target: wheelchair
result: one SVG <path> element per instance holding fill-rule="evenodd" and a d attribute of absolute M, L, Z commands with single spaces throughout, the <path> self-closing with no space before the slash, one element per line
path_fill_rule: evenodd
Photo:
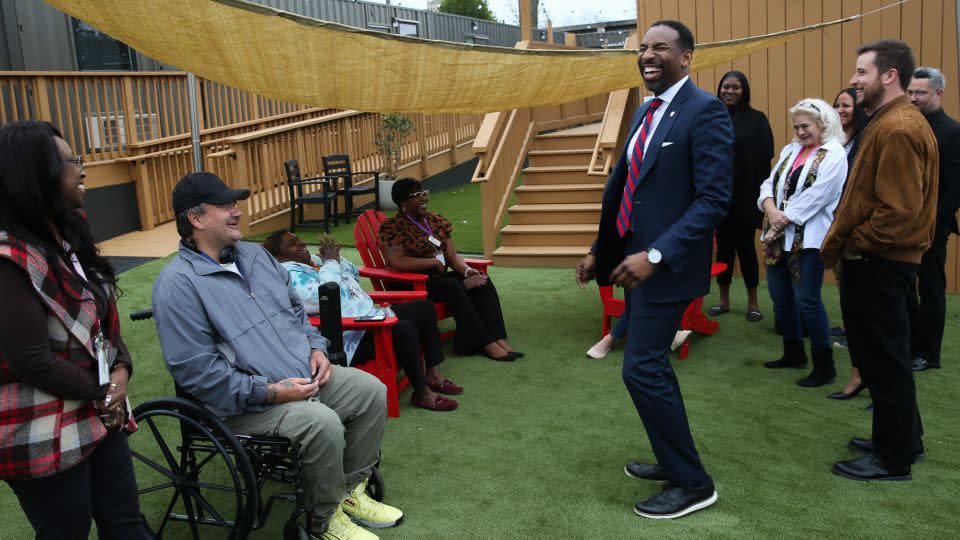
<path fill-rule="evenodd" d="M 307 510 L 299 457 L 290 440 L 282 437 L 236 434 L 219 418 L 177 385 L 175 397 L 162 397 L 146 401 L 133 409 L 132 413 L 139 427 L 129 440 L 137 478 L 142 520 L 152 538 L 215 538 L 244 539 L 253 531 L 264 527 L 277 500 L 292 503 L 294 508 L 284 525 L 283 540 L 310 540 L 311 513 Z M 368 495 L 379 501 L 383 500 L 385 488 L 377 463 L 373 469 L 367 488 Z M 293 487 L 293 491 L 274 493 L 264 501 L 261 493 L 269 480 Z M 148 309 L 131 313 L 130 320 L 141 321 L 152 317 L 152 311 Z M 179 434 L 179 440 L 170 440 L 172 434 Z"/>

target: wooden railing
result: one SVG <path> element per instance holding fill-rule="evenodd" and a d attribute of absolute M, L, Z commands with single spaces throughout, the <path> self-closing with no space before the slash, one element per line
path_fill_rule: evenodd
<path fill-rule="evenodd" d="M 589 162 L 587 174 L 602 176 L 608 176 L 629 136 L 631 112 L 637 109 L 639 105 L 639 96 L 638 89 L 632 88 L 615 91 L 610 93 L 599 134 Z M 625 41 L 624 48 L 637 48 L 639 40 L 636 33 L 629 35 Z"/>
<path fill-rule="evenodd" d="M 289 159 L 297 159 L 304 177 L 322 175 L 322 155 L 349 153 L 354 170 L 379 170 L 383 162 L 374 145 L 374 135 L 380 120 L 380 114 L 351 111 L 341 111 L 322 116 L 276 126 L 201 143 L 205 169 L 219 175 L 230 187 L 250 189 L 252 194 L 246 204 L 246 227 L 289 210 L 289 196 L 282 164 Z M 191 149 L 187 144 L 156 149 L 127 159 L 131 164 L 136 186 L 142 227 L 146 229 L 173 219 L 170 198 L 173 186 L 182 175 L 191 170 Z M 400 172 L 419 166 L 422 173 L 431 157 L 441 157 L 448 167 L 457 161 L 452 157 L 457 149 L 472 142 L 481 120 L 480 115 L 427 115 L 411 114 L 416 129 L 402 149 L 400 163 Z M 446 152 L 452 153 L 450 159 L 442 155 Z M 357 183 L 370 182 L 369 177 Z"/>
<path fill-rule="evenodd" d="M 181 72 L 0 72 L 0 125 L 26 119 L 48 120 L 61 130 L 74 152 L 83 156 L 90 176 L 101 168 L 119 169 L 135 182 L 141 227 L 146 230 L 173 219 L 170 197 L 174 183 L 192 169 L 193 155 L 190 138 L 186 74 Z M 248 224 L 290 209 L 282 161 L 297 158 L 305 175 L 322 175 L 321 155 L 340 153 L 350 154 L 354 170 L 378 170 L 382 164 L 373 142 L 380 115 L 311 107 L 269 99 L 211 81 L 197 79 L 201 148 L 204 166 L 234 186 L 252 189 Z M 404 171 L 422 177 L 437 170 L 437 162 L 448 168 L 458 162 L 457 154 L 470 154 L 466 146 L 473 141 L 481 120 L 481 115 L 411 115 L 416 128 L 401 152 L 401 169 L 419 165 L 419 171 Z"/>
<path fill-rule="evenodd" d="M 483 222 L 483 245 L 485 257 L 489 258 L 496 247 L 497 236 L 528 152 L 537 133 L 601 121 L 608 99 L 607 93 L 557 105 L 520 109 L 486 114 L 472 146 L 479 159 L 471 182 L 481 184 L 481 218 Z M 562 45 L 539 43 L 533 44 L 524 41 L 517 43 L 517 48 L 551 48 L 562 49 L 577 48 Z"/>

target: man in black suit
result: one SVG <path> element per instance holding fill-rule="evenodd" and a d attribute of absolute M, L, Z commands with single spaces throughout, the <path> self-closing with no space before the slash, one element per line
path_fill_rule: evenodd
<path fill-rule="evenodd" d="M 732 192 L 733 133 L 728 112 L 720 100 L 696 87 L 688 76 L 695 44 L 691 31 L 679 21 L 655 21 L 640 42 L 638 63 L 645 87 L 656 96 L 639 107 L 631 123 L 630 137 L 605 187 L 597 239 L 590 253 L 578 265 L 575 276 L 579 285 L 595 277 L 601 285 L 614 283 L 627 289 L 631 296 L 628 333 L 622 376 L 649 438 L 656 464 L 628 463 L 626 474 L 642 479 L 668 482 L 661 492 L 635 504 L 635 513 L 648 519 L 676 518 L 711 505 L 718 499 L 713 482 L 701 462 L 690 431 L 678 382 L 667 355 L 687 304 L 709 291 L 713 230 L 727 214 Z"/>
<path fill-rule="evenodd" d="M 952 232 L 959 234 L 956 213 L 960 205 L 960 124 L 944 112 L 941 105 L 945 83 L 944 75 L 936 68 L 922 67 L 915 71 L 906 92 L 912 104 L 922 112 L 931 126 L 937 141 L 940 159 L 938 202 L 935 232 L 932 246 L 924 254 L 918 270 L 917 288 L 908 297 L 911 327 L 911 347 L 913 355 L 913 371 L 920 371 L 941 367 L 941 345 L 945 326 L 946 262 L 948 236 Z"/>

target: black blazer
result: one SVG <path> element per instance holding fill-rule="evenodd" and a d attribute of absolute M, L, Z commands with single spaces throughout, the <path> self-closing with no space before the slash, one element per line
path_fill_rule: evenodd
<path fill-rule="evenodd" d="M 950 232 L 960 234 L 956 217 L 956 213 L 960 207 L 960 123 L 947 115 L 942 108 L 926 116 L 937 140 L 940 159 L 938 198 L 938 207 L 936 233 L 937 237 L 948 236 Z"/>
<path fill-rule="evenodd" d="M 716 98 L 698 88 L 688 79 L 669 104 L 654 132 L 641 166 L 631 216 L 632 243 L 627 247 L 617 231 L 616 222 L 627 176 L 627 150 L 625 146 L 605 186 L 598 237 L 595 245 L 597 280 L 600 285 L 610 284 L 610 274 L 626 255 L 654 248 L 662 252 L 663 260 L 651 278 L 639 286 L 645 299 L 651 302 L 673 302 L 689 300 L 708 293 L 714 229 L 728 212 L 732 189 L 733 133 L 727 108 Z M 639 107 L 633 119 L 627 146 L 649 107 L 649 102 Z"/>

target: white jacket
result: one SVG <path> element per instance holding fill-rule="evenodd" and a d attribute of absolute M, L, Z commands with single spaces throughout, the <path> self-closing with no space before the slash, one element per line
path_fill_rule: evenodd
<path fill-rule="evenodd" d="M 817 177 L 812 185 L 804 190 L 804 184 L 813 161 L 814 152 L 802 168 L 798 186 L 788 202 L 784 212 L 791 223 L 785 229 L 785 250 L 791 250 L 797 225 L 804 225 L 803 248 L 819 249 L 832 223 L 835 210 L 838 205 L 847 173 L 847 156 L 843 146 L 835 141 L 831 141 L 820 146 L 828 152 L 820 164 Z M 773 197 L 778 209 L 785 194 L 785 184 L 793 163 L 801 149 L 801 144 L 793 142 L 784 147 L 768 178 L 762 183 L 757 204 L 760 211 L 764 212 L 763 203 L 765 199 Z M 789 154 L 790 160 L 779 179 L 777 194 L 773 193 L 774 177 L 781 166 L 782 162 Z"/>

